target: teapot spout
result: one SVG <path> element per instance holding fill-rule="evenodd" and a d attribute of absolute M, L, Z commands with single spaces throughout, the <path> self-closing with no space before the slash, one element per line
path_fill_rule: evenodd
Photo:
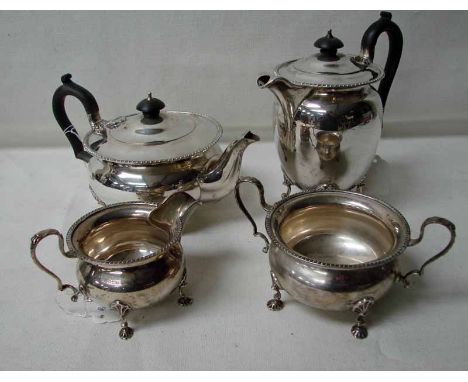
<path fill-rule="evenodd" d="M 200 190 L 198 201 L 202 203 L 207 201 L 218 200 L 224 197 L 234 190 L 237 181 L 240 173 L 240 169 L 244 152 L 249 145 L 260 140 L 257 135 L 249 131 L 240 139 L 235 140 L 228 146 L 220 157 L 208 171 L 199 178 Z"/>
<path fill-rule="evenodd" d="M 249 131 L 240 139 L 233 141 L 214 164 L 196 179 L 196 185 L 192 184 L 185 190 L 181 188 L 177 190 L 168 197 L 152 211 L 148 217 L 149 223 L 153 225 L 168 229 L 175 229 L 180 225 L 182 229 L 193 211 L 195 206 L 209 201 L 218 200 L 229 194 L 234 189 L 239 176 L 242 159 L 244 151 L 250 144 L 259 140 L 258 136 Z"/>

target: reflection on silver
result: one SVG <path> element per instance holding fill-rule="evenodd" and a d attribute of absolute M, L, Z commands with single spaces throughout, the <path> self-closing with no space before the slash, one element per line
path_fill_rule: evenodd
<path fill-rule="evenodd" d="M 271 89 L 277 100 L 274 109 L 274 120 L 275 142 L 283 173 L 290 183 L 302 189 L 309 189 L 321 184 L 334 183 L 341 189 L 350 189 L 366 176 L 376 152 L 381 133 L 383 110 L 379 94 L 369 85 L 348 89 L 326 89 L 294 85 L 283 77 L 264 75 L 258 79 L 259 87 Z"/>
<path fill-rule="evenodd" d="M 433 217 L 424 220 L 418 239 L 410 239 L 410 230 L 406 219 L 393 207 L 375 198 L 354 192 L 337 190 L 307 191 L 288 196 L 270 207 L 264 200 L 263 187 L 256 178 L 239 178 L 236 188 L 236 199 L 242 211 L 253 225 L 255 233 L 268 243 L 270 267 L 273 277 L 273 285 L 285 290 L 296 300 L 307 305 L 327 310 L 354 310 L 359 314 L 357 322 L 352 331 L 357 338 L 364 338 L 367 334 L 364 317 L 371 305 L 385 294 L 396 281 L 400 281 L 406 286 L 411 275 L 421 275 L 425 267 L 448 252 L 455 240 L 455 225 L 446 219 Z M 408 246 L 415 245 L 421 241 L 425 227 L 430 224 L 440 224 L 449 230 L 451 237 L 444 249 L 424 263 L 421 268 L 403 274 L 399 272 L 398 260 Z M 258 231 L 240 196 L 239 187 L 244 181 L 256 185 L 260 192 L 262 206 L 267 212 L 265 222 L 268 238 Z M 363 306 L 367 308 L 363 314 Z"/>

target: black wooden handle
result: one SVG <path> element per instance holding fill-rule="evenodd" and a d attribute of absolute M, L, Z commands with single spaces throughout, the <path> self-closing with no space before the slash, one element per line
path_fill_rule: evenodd
<path fill-rule="evenodd" d="M 390 12 L 380 12 L 380 19 L 373 23 L 365 32 L 362 38 L 361 45 L 361 56 L 367 58 L 372 62 L 374 58 L 375 46 L 380 35 L 385 32 L 388 36 L 389 40 L 389 50 L 385 67 L 385 76 L 380 83 L 378 90 L 381 98 L 383 107 L 385 106 L 389 91 L 396 73 L 401 57 L 403 45 L 403 38 L 402 33 L 398 25 L 391 21 L 392 15 Z"/>
<path fill-rule="evenodd" d="M 100 121 L 99 108 L 95 98 L 89 91 L 71 80 L 71 74 L 66 74 L 61 77 L 62 85 L 57 88 L 53 96 L 52 105 L 54 115 L 58 123 L 65 134 L 71 145 L 75 154 L 76 158 L 83 160 L 87 162 L 92 157 L 88 153 L 84 151 L 83 145 L 75 128 L 68 118 L 65 108 L 65 98 L 68 96 L 76 97 L 83 105 L 91 121 L 96 122 Z"/>

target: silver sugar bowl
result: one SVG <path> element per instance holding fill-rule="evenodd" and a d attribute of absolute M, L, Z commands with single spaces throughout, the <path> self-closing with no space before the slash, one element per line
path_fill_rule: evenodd
<path fill-rule="evenodd" d="M 430 217 L 423 222 L 419 236 L 411 240 L 409 226 L 402 214 L 393 207 L 378 199 L 355 192 L 335 190 L 306 191 L 291 195 L 271 206 L 265 202 L 263 185 L 255 177 L 240 178 L 236 188 L 236 198 L 239 206 L 253 226 L 254 235 L 262 238 L 265 242 L 264 252 L 268 252 L 274 296 L 267 304 L 270 310 L 279 310 L 283 308 L 280 290 L 285 290 L 297 301 L 316 308 L 335 311 L 351 310 L 358 315 L 351 333 L 357 338 L 368 337 L 365 317 L 375 302 L 384 296 L 397 281 L 408 287 L 411 276 L 422 276 L 425 267 L 448 252 L 455 240 L 455 225 L 446 219 L 438 217 Z M 426 225 L 439 224 L 450 230 L 450 240 L 444 249 L 426 261 L 420 268 L 402 273 L 399 269 L 399 259 L 408 247 L 421 243 Z M 266 211 L 265 225 L 268 237 L 257 231 L 257 226 L 245 206 L 239 192 L 239 186 L 244 182 L 252 183 L 258 188 L 262 208 Z"/>

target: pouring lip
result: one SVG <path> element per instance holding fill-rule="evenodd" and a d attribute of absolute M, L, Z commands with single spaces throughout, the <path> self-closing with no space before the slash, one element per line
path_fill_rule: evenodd
<path fill-rule="evenodd" d="M 66 237 L 66 242 L 69 249 L 79 259 L 87 263 L 105 268 L 127 268 L 141 266 L 153 261 L 154 258 L 166 253 L 172 248 L 180 244 L 183 226 L 180 218 L 176 218 L 175 226 L 170 229 L 170 240 L 154 254 L 142 257 L 137 259 L 117 261 L 107 260 L 97 260 L 90 257 L 74 245 L 73 240 L 73 234 L 80 225 L 94 215 L 103 211 L 116 209 L 127 206 L 129 207 L 133 206 L 137 207 L 140 206 L 149 208 L 149 213 L 160 205 L 158 203 L 154 203 L 135 201 L 129 201 L 110 204 L 93 210 L 82 216 L 74 222 L 68 230 Z"/>
<path fill-rule="evenodd" d="M 288 255 L 292 257 L 316 267 L 331 270 L 357 270 L 368 269 L 384 265 L 391 262 L 404 253 L 409 244 L 411 231 L 408 223 L 406 219 L 399 210 L 387 203 L 377 198 L 367 195 L 351 191 L 339 190 L 306 190 L 291 195 L 275 203 L 267 212 L 265 220 L 265 226 L 267 233 L 271 240 L 271 244 L 279 248 L 283 255 Z M 356 264 L 341 264 L 325 262 L 309 257 L 303 255 L 287 246 L 282 240 L 279 235 L 278 230 L 274 229 L 272 225 L 275 213 L 281 213 L 282 206 L 294 199 L 306 196 L 326 195 L 327 194 L 338 195 L 351 200 L 356 197 L 362 198 L 372 202 L 395 214 L 400 224 L 400 228 L 402 232 L 400 244 L 390 251 L 383 257 L 377 260 Z"/>

